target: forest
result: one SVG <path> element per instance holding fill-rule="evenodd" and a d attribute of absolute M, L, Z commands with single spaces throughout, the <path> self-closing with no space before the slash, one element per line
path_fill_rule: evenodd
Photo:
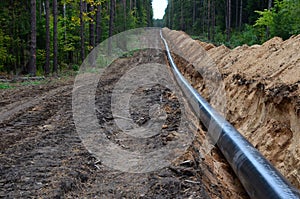
<path fill-rule="evenodd" d="M 1 25 L 0 34 L 0 72 L 17 75 L 22 74 L 29 74 L 30 76 L 56 74 L 60 71 L 66 69 L 77 70 L 88 53 L 98 44 L 113 35 L 127 30 L 141 27 L 164 26 L 177 30 L 182 30 L 190 34 L 193 38 L 211 42 L 217 45 L 224 44 L 229 47 L 233 47 L 244 44 L 260 44 L 270 38 L 276 36 L 286 39 L 292 35 L 300 33 L 300 0 L 199 0 L 168 0 L 168 6 L 165 11 L 165 17 L 161 20 L 153 20 L 152 0 L 21 0 L 2 0 L 0 6 Z"/>
<path fill-rule="evenodd" d="M 66 69 L 71 69 L 78 70 L 78 68 L 88 53 L 96 46 L 104 40 L 113 35 L 126 30 L 141 27 L 146 27 L 153 26 L 153 14 L 151 0 L 59 0 L 2 0 L 0 6 L 0 14 L 1 18 L 0 23 L 0 71 L 15 74 L 29 74 L 30 76 L 56 74 L 60 71 Z"/>
<path fill-rule="evenodd" d="M 233 47 L 244 44 L 260 44 L 274 36 L 278 36 L 287 39 L 291 36 L 300 33 L 300 0 L 216 0 L 168 0 L 168 4 L 163 21 L 163 24 L 171 29 L 182 30 L 197 38 L 217 44 L 217 45 L 224 44 L 230 47 Z"/>

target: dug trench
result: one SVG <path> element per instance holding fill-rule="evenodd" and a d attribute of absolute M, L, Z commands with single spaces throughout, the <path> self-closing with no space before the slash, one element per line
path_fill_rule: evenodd
<path fill-rule="evenodd" d="M 221 75 L 224 86 L 225 96 L 222 101 L 226 101 L 226 106 L 224 114 L 227 119 L 297 188 L 300 189 L 300 110 L 300 90 L 299 86 L 300 82 L 300 35 L 292 37 L 284 42 L 281 38 L 276 37 L 260 45 L 249 46 L 245 45 L 232 49 L 222 46 L 217 47 L 209 43 L 193 40 L 183 32 L 164 29 L 164 34 L 168 41 L 175 47 L 170 49 L 176 52 L 176 48 L 180 46 L 180 53 L 188 52 L 186 56 L 191 60 L 184 59 L 176 53 L 173 54 L 176 63 L 180 70 L 198 92 L 209 101 L 212 101 L 210 94 L 210 90 L 205 85 L 201 67 L 210 66 L 212 61 Z M 207 59 L 201 59 L 200 67 L 193 65 L 193 60 L 201 50 Z"/>

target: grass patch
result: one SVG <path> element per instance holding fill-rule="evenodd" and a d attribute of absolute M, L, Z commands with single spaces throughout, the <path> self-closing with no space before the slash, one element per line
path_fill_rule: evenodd
<path fill-rule="evenodd" d="M 36 85 L 40 85 L 45 83 L 45 80 L 37 80 L 35 81 L 25 81 L 20 83 L 21 86 L 27 86 Z"/>
<path fill-rule="evenodd" d="M 0 81 L 0 89 L 11 89 L 15 87 L 13 86 L 9 83 L 1 83 Z"/>
<path fill-rule="evenodd" d="M 126 58 L 133 57 L 135 53 L 140 51 L 143 49 L 133 49 L 135 50 L 128 51 L 121 55 L 120 58 Z"/>

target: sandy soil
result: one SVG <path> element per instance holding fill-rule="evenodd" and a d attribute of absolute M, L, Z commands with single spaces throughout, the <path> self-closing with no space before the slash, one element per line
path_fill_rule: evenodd
<path fill-rule="evenodd" d="M 211 44 L 199 41 L 191 41 L 187 42 L 189 36 L 182 32 L 164 29 L 164 33 L 173 47 L 180 46 L 180 53 L 187 52 L 187 56 L 192 60 L 197 60 L 199 52 L 202 57 L 200 66 L 196 70 L 194 65 L 177 57 L 176 61 L 181 70 L 199 92 L 210 101 L 214 100 L 209 95 L 208 86 L 203 85 L 204 82 L 201 73 L 202 67 L 211 66 L 213 62 L 217 67 L 222 77 L 225 88 L 226 97 L 222 97 L 226 101 L 225 116 L 268 160 L 272 162 L 293 185 L 300 189 L 300 92 L 300 35 L 292 37 L 284 42 L 281 38 L 276 37 L 266 42 L 262 45 L 257 45 L 249 46 L 245 45 L 232 49 L 222 46 L 216 47 Z M 196 43 L 200 44 L 203 48 L 201 49 Z"/>

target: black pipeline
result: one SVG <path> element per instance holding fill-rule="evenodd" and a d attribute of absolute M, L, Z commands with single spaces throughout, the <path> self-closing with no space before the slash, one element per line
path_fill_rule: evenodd
<path fill-rule="evenodd" d="M 217 145 L 231 166 L 243 185 L 250 197 L 254 199 L 300 199 L 300 194 L 299 190 L 292 186 L 287 180 L 269 161 L 226 120 L 215 110 L 211 106 L 187 81 L 180 72 L 174 62 L 167 43 L 161 32 L 160 35 L 164 43 L 166 50 L 168 59 L 177 82 L 183 91 L 196 114 L 208 130 L 210 125 L 213 125 L 212 131 L 209 131 L 209 136 L 216 141 Z M 194 108 L 196 104 L 198 107 Z"/>

